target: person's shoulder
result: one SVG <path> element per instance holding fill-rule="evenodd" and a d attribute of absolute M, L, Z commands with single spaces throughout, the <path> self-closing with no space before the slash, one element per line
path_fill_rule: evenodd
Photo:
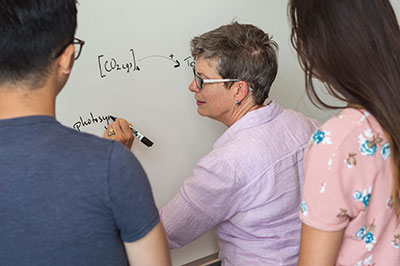
<path fill-rule="evenodd" d="M 320 127 L 320 123 L 314 119 L 307 116 L 299 112 L 290 109 L 286 109 L 281 107 L 282 110 L 276 118 L 266 127 L 267 131 L 270 131 L 269 146 L 274 147 L 278 150 L 280 155 L 282 155 L 296 151 L 303 151 L 310 139 L 313 133 Z"/>
<path fill-rule="evenodd" d="M 369 113 L 365 111 L 351 108 L 346 108 L 335 115 L 326 121 L 314 134 L 314 136 L 322 133 L 326 135 L 331 135 L 335 136 L 336 140 L 336 144 L 344 142 L 350 137 L 354 134 L 359 134 L 359 132 L 365 129 L 367 118 L 369 115 Z"/>
<path fill-rule="evenodd" d="M 367 111 L 358 109 L 350 108 L 345 108 L 327 120 L 323 125 L 323 127 L 335 127 L 338 125 L 348 126 L 350 125 L 353 127 L 359 125 L 364 121 L 365 121 L 369 114 Z"/>
<path fill-rule="evenodd" d="M 89 133 L 84 132 L 80 132 L 74 129 L 70 128 L 58 123 L 57 126 L 57 141 L 59 145 L 63 145 L 64 149 L 79 151 L 80 154 L 85 154 L 94 158 L 98 157 L 102 155 L 106 156 L 110 156 L 110 153 L 114 150 L 116 145 L 120 149 L 124 146 L 116 141 L 106 139 Z"/>
<path fill-rule="evenodd" d="M 282 113 L 282 115 L 287 123 L 295 127 L 308 133 L 309 131 L 313 131 L 317 129 L 320 125 L 320 123 L 316 120 L 301 113 L 297 111 L 295 111 L 291 109 L 284 109 Z"/>
<path fill-rule="evenodd" d="M 362 140 L 370 138 L 373 134 L 373 130 L 371 130 L 369 121 L 376 121 L 373 119 L 367 111 L 350 108 L 346 108 L 329 119 L 318 129 L 313 133 L 308 146 L 308 150 L 319 156 L 325 153 L 327 154 L 339 154 L 341 150 L 356 149 Z"/>
<path fill-rule="evenodd" d="M 130 168 L 141 171 L 142 167 L 140 163 L 131 151 L 118 141 L 107 139 L 84 132 L 78 132 L 59 123 L 57 125 L 57 143 L 65 152 L 74 153 L 76 157 L 84 159 L 90 158 L 91 161 L 100 161 L 104 163 L 109 162 L 114 166 Z"/>

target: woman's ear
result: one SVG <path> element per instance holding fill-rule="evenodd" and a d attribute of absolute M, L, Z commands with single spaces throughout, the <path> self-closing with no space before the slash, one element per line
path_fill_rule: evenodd
<path fill-rule="evenodd" d="M 237 81 L 235 87 L 235 101 L 240 104 L 246 97 L 249 92 L 249 88 L 247 83 L 244 81 Z"/>

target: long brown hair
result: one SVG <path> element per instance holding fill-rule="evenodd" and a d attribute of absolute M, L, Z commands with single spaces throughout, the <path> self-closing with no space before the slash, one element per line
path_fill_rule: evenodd
<path fill-rule="evenodd" d="M 394 11 L 389 0 L 376 0 L 372 1 L 360 0 L 290 0 L 288 12 L 292 27 L 291 38 L 292 43 L 298 54 L 299 61 L 305 73 L 306 81 L 306 92 L 310 99 L 316 106 L 337 109 L 342 107 L 332 106 L 322 101 L 314 88 L 313 81 L 315 77 L 323 81 L 329 93 L 333 96 L 351 105 L 361 106 L 373 115 L 383 128 L 390 142 L 394 170 L 394 178 L 392 198 L 395 212 L 398 218 L 400 214 L 400 74 L 400 28 Z"/>

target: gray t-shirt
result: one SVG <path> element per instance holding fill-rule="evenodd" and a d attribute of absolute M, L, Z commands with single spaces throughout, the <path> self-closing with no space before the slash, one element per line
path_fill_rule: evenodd
<path fill-rule="evenodd" d="M 76 131 L 63 126 L 52 117 L 44 116 L 31 116 L 0 121 L 0 265 L 5 266 L 119 266 L 128 265 L 122 241 L 129 242 L 136 241 L 148 233 L 160 221 L 147 177 L 141 166 L 131 152 L 119 143 Z"/>

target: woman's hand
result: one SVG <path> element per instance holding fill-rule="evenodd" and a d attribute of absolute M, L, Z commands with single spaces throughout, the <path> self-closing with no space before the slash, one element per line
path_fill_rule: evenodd
<path fill-rule="evenodd" d="M 111 139 L 118 141 L 124 145 L 129 149 L 131 149 L 132 145 L 133 145 L 134 137 L 130 127 L 131 126 L 126 120 L 121 118 L 117 118 L 112 124 L 108 125 L 106 130 L 104 133 L 104 138 Z"/>

